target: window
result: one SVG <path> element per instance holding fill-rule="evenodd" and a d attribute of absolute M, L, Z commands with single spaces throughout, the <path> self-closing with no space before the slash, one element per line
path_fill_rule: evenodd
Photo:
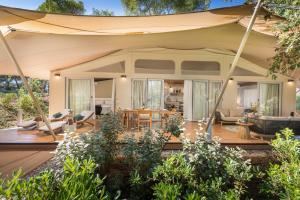
<path fill-rule="evenodd" d="M 116 73 L 125 73 L 125 61 L 120 61 L 122 62 L 118 62 L 111 64 L 107 65 L 94 69 L 87 71 L 88 72 L 99 72 Z"/>
<path fill-rule="evenodd" d="M 220 65 L 218 62 L 208 61 L 183 61 L 181 65 L 181 73 L 184 75 L 220 75 Z"/>
<path fill-rule="evenodd" d="M 159 60 L 143 59 L 139 59 L 135 61 L 135 73 L 139 73 L 156 74 L 174 74 L 175 72 L 175 65 L 174 61 L 170 60 Z"/>

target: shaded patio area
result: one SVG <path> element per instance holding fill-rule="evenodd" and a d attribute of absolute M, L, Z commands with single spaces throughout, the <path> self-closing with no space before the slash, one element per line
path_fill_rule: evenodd
<path fill-rule="evenodd" d="M 29 131 L 22 130 L 14 128 L 15 129 L 10 129 L 0 130 L 0 143 L 52 143 L 54 138 L 49 134 L 40 132 L 35 130 Z M 220 142 L 226 144 L 268 144 L 268 141 L 257 138 L 251 135 L 251 138 L 247 139 L 242 139 L 239 132 L 239 125 L 222 125 L 217 124 L 213 126 L 213 137 L 217 137 L 220 138 Z M 197 122 L 186 122 L 184 125 L 184 133 L 181 135 L 194 142 L 196 135 L 198 129 L 199 131 L 199 126 Z M 100 125 L 98 121 L 94 121 L 95 126 L 86 125 L 76 130 L 77 135 L 94 129 L 99 130 Z M 122 140 L 124 136 L 130 134 L 137 138 L 141 136 L 142 132 L 135 129 L 127 128 L 124 134 L 120 135 L 119 139 Z M 170 144 L 175 143 L 181 143 L 180 139 L 173 136 L 169 142 Z M 60 133 L 62 134 L 57 134 L 57 140 L 60 141 L 64 139 L 64 133 Z"/>

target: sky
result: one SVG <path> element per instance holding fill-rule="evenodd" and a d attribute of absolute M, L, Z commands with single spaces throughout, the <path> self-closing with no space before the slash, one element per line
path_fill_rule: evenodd
<path fill-rule="evenodd" d="M 113 11 L 115 15 L 123 15 L 125 14 L 121 3 L 121 0 L 81 0 L 83 1 L 85 6 L 86 12 L 85 14 L 91 14 L 93 8 L 103 9 L 107 9 Z M 41 3 L 45 1 L 43 0 L 0 0 L 0 5 L 12 7 L 23 8 L 25 9 L 36 10 Z M 211 3 L 210 7 L 211 9 L 216 8 L 233 6 L 242 4 L 246 1 L 244 0 L 212 0 Z"/>

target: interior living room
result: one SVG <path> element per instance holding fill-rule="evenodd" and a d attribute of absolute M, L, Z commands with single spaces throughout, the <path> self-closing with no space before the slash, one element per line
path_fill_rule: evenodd
<path fill-rule="evenodd" d="M 164 80 L 164 108 L 171 111 L 172 110 L 179 112 L 182 116 L 183 114 L 183 107 L 184 101 L 183 103 L 184 93 L 184 80 Z"/>

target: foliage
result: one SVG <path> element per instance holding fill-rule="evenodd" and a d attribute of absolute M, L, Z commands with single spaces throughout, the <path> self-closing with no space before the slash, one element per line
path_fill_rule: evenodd
<path fill-rule="evenodd" d="M 155 199 L 160 200 L 164 199 L 165 200 L 175 200 L 180 199 L 180 193 L 181 189 L 180 186 L 179 186 L 175 184 L 171 184 L 159 183 L 154 186 L 154 195 Z"/>
<path fill-rule="evenodd" d="M 65 13 L 69 14 L 80 15 L 84 13 L 85 11 L 84 5 L 83 1 L 77 0 L 45 0 L 38 8 L 39 11 L 54 13 Z"/>
<path fill-rule="evenodd" d="M 20 89 L 14 90 L 10 93 L 3 93 L 0 97 L 0 111 L 2 118 L 0 121 L 0 128 L 6 128 L 15 125 L 17 117 L 18 109 L 23 109 L 23 115 L 24 119 L 33 118 L 39 115 L 39 114 L 33 104 L 33 102 L 27 91 L 24 86 L 20 81 L 18 88 Z M 29 84 L 32 89 L 33 93 L 39 102 L 44 113 L 48 113 L 48 103 L 47 99 L 48 93 L 48 82 L 44 80 L 32 79 L 28 79 Z"/>
<path fill-rule="evenodd" d="M 291 129 L 284 129 L 281 134 L 277 133 L 276 135 L 276 139 L 272 141 L 272 145 L 274 153 L 278 163 L 272 164 L 267 171 L 267 175 L 264 186 L 262 189 L 262 191 L 268 194 L 270 198 L 291 199 L 299 199 L 300 195 L 300 141 L 293 138 L 294 135 Z"/>
<path fill-rule="evenodd" d="M 67 136 L 63 142 L 58 146 L 54 159 L 57 165 L 62 165 L 67 157 L 70 156 L 74 157 L 82 161 L 91 157 L 98 165 L 104 166 L 117 157 L 118 149 L 117 138 L 119 134 L 123 132 L 122 122 L 120 113 L 110 113 L 101 117 L 101 126 L 100 131 L 96 132 L 95 131 L 87 132 L 85 135 L 84 133 L 77 137 L 71 136 Z"/>
<path fill-rule="evenodd" d="M 273 59 L 273 64 L 269 70 L 269 74 L 275 79 L 277 77 L 275 73 L 280 73 L 288 75 L 293 75 L 294 70 L 300 67 L 300 10 L 294 9 L 293 10 L 293 6 L 300 6 L 300 0 L 265 0 L 264 4 L 268 10 L 275 14 L 286 18 L 286 20 L 279 24 L 275 28 L 277 33 L 278 39 L 277 43 L 276 54 Z M 268 19 L 271 16 L 267 16 Z"/>
<path fill-rule="evenodd" d="M 208 8 L 210 4 L 210 0 L 122 0 L 123 7 L 124 7 L 128 15 L 157 15 L 168 14 L 186 12 L 204 10 Z"/>
<path fill-rule="evenodd" d="M 182 118 L 181 114 L 174 114 L 176 115 L 171 115 L 168 119 L 166 123 L 165 131 L 169 133 L 170 133 L 176 137 L 179 137 L 181 133 L 183 133 L 182 127 L 183 121 L 183 116 Z"/>
<path fill-rule="evenodd" d="M 85 160 L 80 162 L 76 159 L 71 158 L 67 158 L 65 162 L 64 167 L 63 174 L 61 179 L 57 179 L 54 171 L 50 170 L 45 171 L 39 174 L 28 179 L 21 179 L 22 171 L 19 171 L 14 174 L 12 179 L 0 181 L 1 186 L 0 189 L 0 199 L 21 199 L 28 200 L 32 199 L 41 200 L 47 199 L 51 200 L 80 199 L 87 199 L 91 200 L 102 199 L 100 200 L 108 199 L 103 186 L 103 180 L 93 173 L 97 165 L 91 160 Z"/>
<path fill-rule="evenodd" d="M 251 180 L 252 176 L 252 168 L 249 160 L 243 160 L 242 155 L 243 151 L 240 149 L 226 148 L 222 148 L 219 142 L 216 141 L 208 142 L 205 135 L 199 135 L 194 145 L 187 141 L 184 143 L 184 149 L 183 153 L 172 155 L 161 165 L 155 168 L 153 175 L 153 179 L 158 182 L 154 188 L 156 195 L 164 195 L 160 189 L 162 186 L 167 187 L 171 185 L 176 185 L 178 191 L 175 196 L 181 194 L 174 199 L 240 199 L 245 192 L 247 182 Z"/>
<path fill-rule="evenodd" d="M 101 10 L 94 8 L 93 7 L 92 15 L 101 16 L 114 16 L 114 12 L 106 9 L 107 10 Z"/>
<path fill-rule="evenodd" d="M 139 139 L 135 139 L 133 135 L 125 137 L 124 144 L 122 151 L 124 155 L 124 161 L 130 170 L 130 177 L 129 181 L 130 185 L 130 195 L 132 199 L 144 199 L 152 195 L 151 182 L 148 178 L 151 174 L 154 168 L 162 162 L 162 151 L 166 141 L 169 139 L 165 136 L 163 131 L 156 130 L 152 131 L 148 130 Z M 145 191 L 142 193 L 139 191 Z"/>
<path fill-rule="evenodd" d="M 296 110 L 299 111 L 300 109 L 300 96 L 297 92 L 296 94 Z"/>

